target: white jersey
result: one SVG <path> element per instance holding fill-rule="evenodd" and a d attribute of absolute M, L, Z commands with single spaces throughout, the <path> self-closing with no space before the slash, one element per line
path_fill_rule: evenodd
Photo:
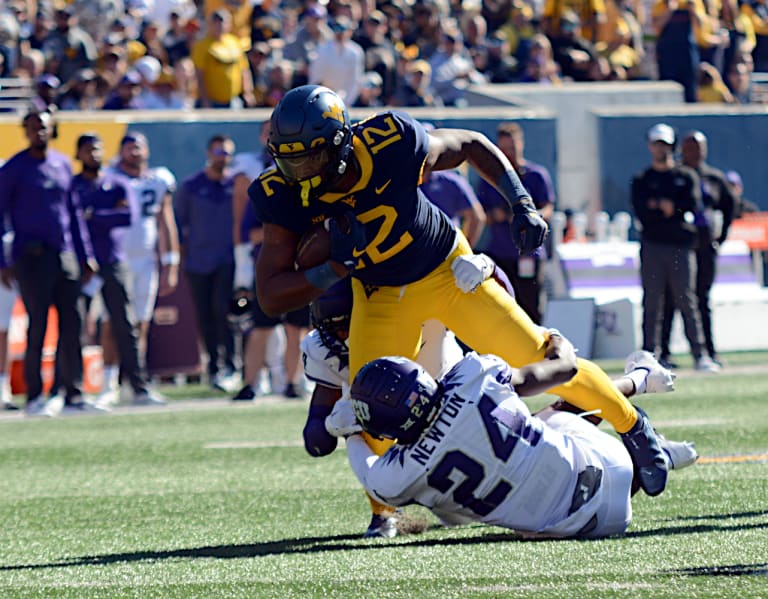
<path fill-rule="evenodd" d="M 174 192 L 176 187 L 176 179 L 169 169 L 165 167 L 159 167 L 149 168 L 141 177 L 130 177 L 117 167 L 113 165 L 107 171 L 118 174 L 128 180 L 136 202 L 132 207 L 132 221 L 125 239 L 126 254 L 129 261 L 155 255 L 157 246 L 158 230 L 157 217 L 161 210 L 163 201 L 167 194 Z"/>
<path fill-rule="evenodd" d="M 341 389 L 348 385 L 349 377 L 348 360 L 340 358 L 338 354 L 330 351 L 323 343 L 319 332 L 315 329 L 305 336 L 301 343 L 304 371 L 307 378 L 314 382 L 330 388 Z M 440 378 L 463 357 L 463 353 L 452 332 L 446 330 L 444 326 L 436 321 L 430 321 L 422 327 L 422 344 L 417 360 L 432 377 Z"/>
<path fill-rule="evenodd" d="M 417 503 L 429 508 L 446 523 L 477 521 L 553 537 L 582 536 L 601 536 L 624 532 L 631 519 L 630 489 L 633 472 L 629 455 L 618 440 L 573 414 L 554 411 L 546 421 L 532 415 L 508 382 L 512 371 L 504 361 L 495 356 L 470 353 L 441 380 L 445 400 L 440 413 L 419 441 L 410 446 L 395 445 L 377 460 L 360 436 L 353 436 L 348 441 L 347 448 L 351 465 L 365 488 L 379 501 L 396 506 Z"/>

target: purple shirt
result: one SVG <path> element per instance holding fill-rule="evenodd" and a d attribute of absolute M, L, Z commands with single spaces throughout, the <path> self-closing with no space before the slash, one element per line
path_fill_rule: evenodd
<path fill-rule="evenodd" d="M 12 157 L 0 170 L 0 215 L 9 218 L 10 226 L 14 233 L 12 259 L 16 260 L 23 252 L 25 245 L 31 242 L 42 243 L 60 252 L 75 251 L 81 263 L 94 257 L 89 234 L 83 219 L 78 196 L 70 190 L 72 175 L 69 161 L 62 153 L 49 149 L 44 160 L 30 156 L 29 150 L 23 150 Z M 7 266 L 5 258 L 0 251 L 0 267 Z"/>
<path fill-rule="evenodd" d="M 184 181 L 179 188 L 174 199 L 174 208 L 182 242 L 186 250 L 184 267 L 187 272 L 202 274 L 210 273 L 222 265 L 234 262 L 232 231 L 233 225 L 233 180 L 228 177 L 220 181 L 211 180 L 202 169 Z"/>
<path fill-rule="evenodd" d="M 477 249 L 500 259 L 518 259 L 519 253 L 510 234 L 509 221 L 493 222 L 493 213 L 500 208 L 511 217 L 511 210 L 507 202 L 495 188 L 484 180 L 480 180 L 477 189 L 477 196 L 488 216 L 488 224 L 486 228 L 486 233 Z M 529 192 L 537 210 L 555 202 L 554 189 L 548 172 L 545 167 L 527 160 L 521 176 L 521 180 L 525 188 Z M 546 254 L 543 245 L 530 255 L 545 258 Z"/>
<path fill-rule="evenodd" d="M 241 223 L 240 232 L 241 243 L 250 243 L 250 233 L 252 229 L 258 229 L 263 227 L 263 223 L 256 218 L 256 213 L 252 202 L 248 201 Z M 252 252 L 255 261 L 261 248 L 262 244 L 254 244 Z"/>
<path fill-rule="evenodd" d="M 428 180 L 419 187 L 430 201 L 436 205 L 452 219 L 457 225 L 459 224 L 457 215 L 478 203 L 478 199 L 474 191 L 466 179 L 456 171 L 437 171 L 430 173 Z"/>
<path fill-rule="evenodd" d="M 79 174 L 72 179 L 72 189 L 79 197 L 83 211 L 89 215 L 87 223 L 95 256 L 99 265 L 107 265 L 126 260 L 124 241 L 127 228 L 131 223 L 131 209 L 129 201 L 129 193 L 130 185 L 116 175 L 102 175 L 92 181 Z"/>

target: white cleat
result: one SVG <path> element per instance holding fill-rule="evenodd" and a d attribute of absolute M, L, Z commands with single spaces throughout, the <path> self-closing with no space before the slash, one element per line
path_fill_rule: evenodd
<path fill-rule="evenodd" d="M 112 410 L 110 408 L 87 400 L 73 402 L 63 405 L 62 413 L 67 414 L 103 414 Z"/>
<path fill-rule="evenodd" d="M 670 370 L 663 367 L 650 352 L 640 350 L 632 353 L 626 358 L 624 372 L 628 373 L 638 369 L 646 369 L 648 372 L 643 393 L 666 393 L 674 391 L 676 375 Z"/>
<path fill-rule="evenodd" d="M 373 514 L 371 521 L 368 528 L 362 538 L 394 538 L 398 533 L 397 522 L 398 524 L 398 514 L 396 512 L 386 516 L 377 514 Z"/>
<path fill-rule="evenodd" d="M 694 443 L 685 441 L 680 442 L 668 440 L 661 435 L 658 435 L 660 445 L 666 457 L 669 469 L 679 470 L 693 465 L 699 457 L 695 447 Z"/>
<path fill-rule="evenodd" d="M 164 406 L 168 403 L 163 396 L 153 390 L 149 390 L 135 394 L 132 403 L 133 406 Z"/>
<path fill-rule="evenodd" d="M 695 370 L 699 372 L 715 374 L 720 372 L 721 368 L 719 365 L 708 356 L 702 356 L 696 361 L 695 366 Z"/>

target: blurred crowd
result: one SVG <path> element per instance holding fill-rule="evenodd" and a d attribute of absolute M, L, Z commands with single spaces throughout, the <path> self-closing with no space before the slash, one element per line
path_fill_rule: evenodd
<path fill-rule="evenodd" d="M 768 3 L 759 0 L 396 0 L 0 0 L 0 77 L 27 80 L 40 104 L 66 110 L 170 109 L 273 107 L 290 88 L 306 83 L 321 83 L 339 92 L 349 106 L 460 106 L 466 103 L 465 91 L 472 84 L 521 82 L 558 85 L 565 81 L 675 80 L 683 85 L 688 102 L 750 103 L 762 100 L 754 88 L 753 71 L 768 71 Z"/>

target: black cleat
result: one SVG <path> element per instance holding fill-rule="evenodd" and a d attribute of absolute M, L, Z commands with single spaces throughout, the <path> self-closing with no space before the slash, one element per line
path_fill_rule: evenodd
<path fill-rule="evenodd" d="M 646 414 L 641 408 L 636 407 L 638 414 L 638 420 L 630 431 L 620 434 L 621 439 L 630 454 L 641 487 L 648 496 L 657 496 L 665 490 L 668 472 L 668 465 L 656 434 L 650 423 Z"/>

